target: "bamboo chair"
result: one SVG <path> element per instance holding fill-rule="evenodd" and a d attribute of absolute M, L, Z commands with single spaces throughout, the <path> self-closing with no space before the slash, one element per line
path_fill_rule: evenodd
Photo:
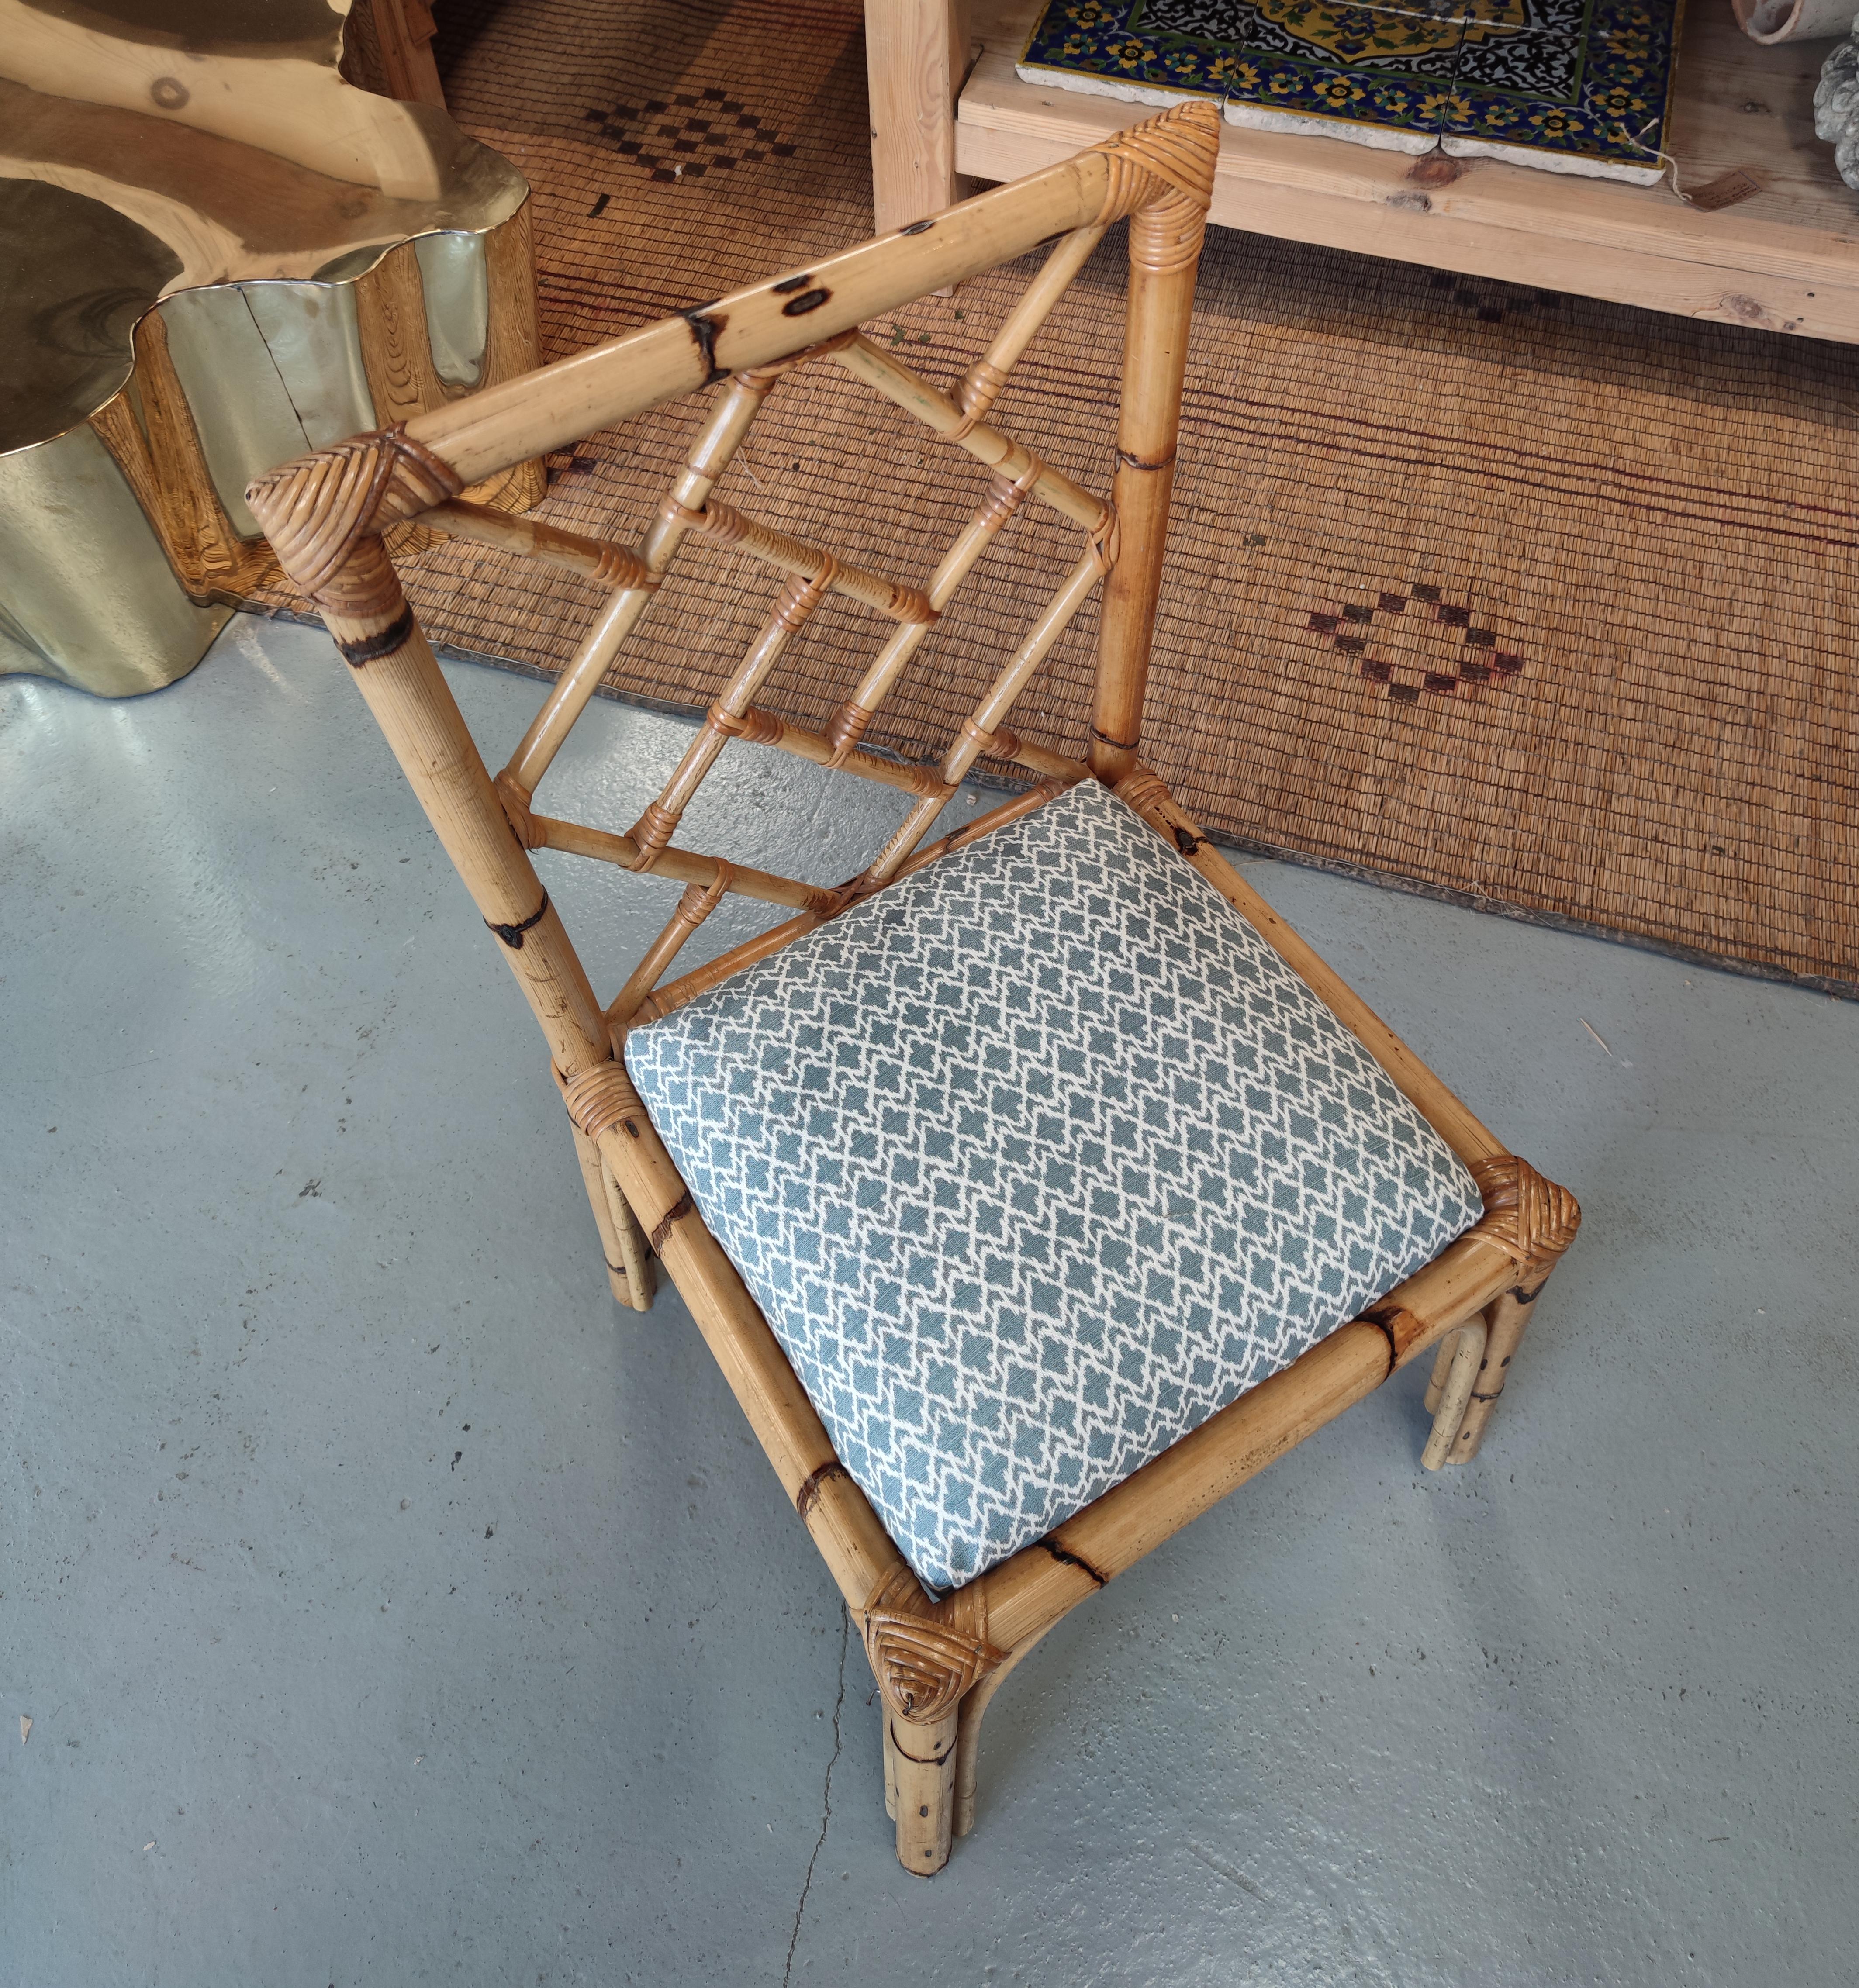
<path fill-rule="evenodd" d="M 834 257 L 280 468 L 257 482 L 249 498 L 285 569 L 314 603 L 532 1008 L 548 1047 L 617 1297 L 642 1310 L 651 1302 L 655 1256 L 672 1274 L 859 1628 L 883 1699 L 885 1796 L 905 1868 L 933 1873 L 973 1821 L 978 1733 L 987 1706 L 1012 1667 L 1066 1613 L 1267 1464 L 1425 1352 L 1434 1351 L 1427 1466 L 1474 1456 L 1533 1306 L 1580 1220 L 1573 1199 L 1512 1155 L 1248 886 L 1142 761 L 1138 735 L 1166 536 L 1190 305 L 1220 128 L 1212 106 L 1191 104 L 1154 118 L 1065 162 Z M 1483 1213 L 1432 1259 L 1039 1537 L 940 1594 L 922 1584 L 852 1473 L 733 1260 L 700 1212 L 622 1058 L 627 1034 L 805 954 L 783 950 L 850 911 L 862 917 L 986 854 L 986 838 L 1024 833 L 1061 795 L 1075 814 L 1107 787 L 1155 833 L 1156 862 L 1185 863 L 1218 894 L 1217 916 L 1373 1059 L 1386 1097 L 1475 1178 Z M 711 495 L 762 404 L 792 367 L 837 364 L 994 472 L 985 499 L 923 588 L 880 577 L 740 514 Z M 669 785 L 628 833 L 571 823 L 535 808 L 537 783 L 676 559 L 704 539 L 734 547 L 787 575 L 764 632 L 714 705 Z M 488 774 L 401 590 L 381 534 L 408 521 L 540 560 L 611 587 L 604 608 L 502 773 Z M 1028 497 L 1051 507 L 1084 533 L 1083 555 L 936 766 L 905 766 L 861 747 L 865 729 L 963 579 Z M 730 740 L 781 750 L 898 789 L 911 798 L 904 823 L 868 871 L 837 888 L 772 875 L 677 844 L 679 816 Z M 1129 219 L 1126 339 L 1109 500 L 1078 485 L 987 420 L 1007 374 L 1107 228 Z M 682 476 L 635 549 L 462 503 L 462 489 L 676 397 L 720 386 Z M 534 848 L 560 850 L 686 884 L 677 910 L 611 1005 L 603 1009 L 530 859 Z M 860 323 L 1056 240 L 1055 246 L 984 357 L 945 394 L 858 333 Z M 895 629 L 822 735 L 800 727 L 753 702 L 784 651 L 828 590 L 865 604 Z M 1020 739 L 1004 723 L 1014 699 L 1098 581 L 1104 583 L 1094 710 L 1082 755 L 1065 757 Z M 692 973 L 664 979 L 682 945 L 727 892 L 787 909 L 794 916 Z M 933 844 L 921 838 L 983 754 L 1026 769 L 1028 789 Z"/>

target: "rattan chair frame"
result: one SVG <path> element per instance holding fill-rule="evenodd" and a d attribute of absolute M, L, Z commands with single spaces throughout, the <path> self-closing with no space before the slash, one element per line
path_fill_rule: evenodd
<path fill-rule="evenodd" d="M 883 1700 L 885 1796 L 904 1868 L 929 1875 L 972 1822 L 980 1722 L 1000 1682 L 1055 1622 L 1200 1513 L 1424 1352 L 1436 1348 L 1427 1465 L 1470 1459 L 1542 1288 L 1580 1221 L 1573 1199 L 1509 1152 L 1247 884 L 1140 758 L 1140 718 L 1167 533 L 1190 307 L 1220 127 L 1212 106 L 1191 103 L 1149 120 L 1074 158 L 889 235 L 269 473 L 249 499 L 285 570 L 313 602 L 530 1005 L 548 1046 L 617 1297 L 643 1310 L 661 1261 L 686 1301 L 858 1626 Z M 1485 1217 L 1427 1267 L 1035 1543 L 940 1600 L 926 1594 L 851 1476 L 734 1265 L 706 1228 L 616 1053 L 628 1026 L 668 1011 L 859 900 L 1089 777 L 1107 783 L 1223 894 L 1356 1036 L 1476 1177 Z M 735 512 L 710 495 L 766 397 L 793 365 L 836 363 L 994 470 L 988 495 L 926 588 L 887 580 Z M 750 554 L 787 575 L 768 621 L 660 796 L 626 835 L 557 820 L 532 806 L 537 784 L 683 546 L 709 541 Z M 557 565 L 613 590 L 504 771 L 489 773 L 403 594 L 381 534 L 408 520 Z M 1048 505 L 1086 535 L 1081 559 L 937 766 L 911 766 L 861 748 L 864 730 L 960 580 L 1029 497 Z M 915 797 L 902 827 L 862 877 L 829 889 L 679 848 L 672 839 L 691 793 L 730 739 L 746 739 L 901 789 Z M 1108 502 L 1047 465 L 986 419 L 1008 371 L 1106 229 L 1129 218 L 1129 279 L 1114 481 Z M 673 492 L 636 549 L 462 502 L 466 486 L 670 399 L 727 382 Z M 530 858 L 543 847 L 684 881 L 679 907 L 615 1000 L 604 1009 Z M 1056 247 L 984 357 L 945 395 L 858 333 L 865 322 L 1056 240 Z M 782 651 L 828 591 L 845 594 L 896 624 L 878 658 L 822 733 L 795 725 L 753 702 Z M 1077 759 L 1030 746 L 1004 727 L 1008 707 L 1099 581 L 1104 585 L 1091 735 Z M 663 978 L 689 935 L 730 892 L 790 908 L 794 917 L 692 974 Z M 981 756 L 1018 763 L 1035 777 L 1029 789 L 926 848 L 920 839 Z"/>

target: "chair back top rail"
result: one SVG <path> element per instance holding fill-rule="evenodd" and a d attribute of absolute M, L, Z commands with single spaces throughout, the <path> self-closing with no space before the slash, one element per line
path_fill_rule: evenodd
<path fill-rule="evenodd" d="M 879 238 L 770 281 L 761 282 L 411 419 L 408 436 L 445 461 L 467 485 L 738 372 L 766 365 L 1021 255 L 1052 237 L 1119 218 L 1145 191 L 1114 167 L 1109 151 L 1091 151 L 985 194 L 900 233 Z"/>

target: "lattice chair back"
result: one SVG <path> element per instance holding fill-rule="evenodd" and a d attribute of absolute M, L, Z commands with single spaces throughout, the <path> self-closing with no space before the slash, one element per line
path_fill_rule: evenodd
<path fill-rule="evenodd" d="M 384 431 L 315 452 L 258 480 L 248 496 L 286 571 L 317 607 L 533 1006 L 560 1080 L 578 1100 L 624 1078 L 613 1046 L 629 1020 L 651 1019 L 931 858 L 916 845 L 980 755 L 1020 763 L 1037 777 L 1026 796 L 967 827 L 966 840 L 1087 774 L 1112 782 L 1134 771 L 1172 483 L 1187 326 L 1217 144 L 1217 117 L 1199 103 L 1162 115 L 1065 163 L 899 232 Z M 711 494 L 784 374 L 821 363 L 839 366 L 993 471 L 987 495 L 923 587 L 888 579 L 750 518 Z M 735 546 L 785 574 L 764 627 L 659 797 L 625 836 L 550 817 L 531 806 L 540 781 L 682 553 L 707 544 Z M 559 566 L 612 590 L 493 788 L 403 594 L 381 534 L 404 521 Z M 936 764 L 910 768 L 860 748 L 865 732 L 961 583 L 1028 501 L 1047 506 L 1078 531 L 1078 560 Z M 865 874 L 833 888 L 776 876 L 674 843 L 679 819 L 728 740 L 742 737 L 912 793 L 916 804 Z M 1131 275 L 1115 478 L 1107 498 L 1085 489 L 986 419 L 1010 372 L 1110 226 L 1128 216 Z M 674 486 L 637 547 L 594 539 L 461 500 L 458 492 L 490 473 L 686 394 L 723 387 Z M 601 1006 L 527 854 L 546 846 L 686 884 L 674 916 L 613 1000 Z M 858 324 L 1057 238 L 1055 246 L 985 353 L 946 395 L 858 331 Z M 782 654 L 830 592 L 858 600 L 896 625 L 821 734 L 791 723 L 756 704 Z M 1105 582 L 1091 736 L 1077 758 L 1041 751 L 1005 728 L 1014 702 L 1099 582 Z M 729 893 L 791 908 L 796 918 L 669 986 L 659 982 L 687 938 Z M 601 1174 L 583 1127 L 580 1153 L 618 1292 L 637 1307 L 649 1302 L 651 1268 L 623 1199 Z"/>
<path fill-rule="evenodd" d="M 1289 1445 L 1436 1344 L 1434 1463 L 1471 1456 L 1536 1291 L 1575 1229 L 1574 1203 L 1514 1158 L 1241 881 L 1139 758 L 1146 671 L 1167 529 L 1190 304 L 1221 130 L 1214 106 L 1193 103 L 1134 127 L 1076 157 L 886 236 L 377 433 L 313 454 L 259 479 L 248 498 L 286 572 L 316 605 L 530 1003 L 547 1042 L 618 1297 L 643 1310 L 658 1259 L 673 1276 L 857 1621 L 884 1698 L 887 1799 L 906 1868 L 932 1872 L 970 1818 L 980 1718 L 998 1682 L 1058 1618 Z M 692 1000 L 909 877 L 953 877 L 955 851 L 1064 817 L 1047 841 L 1099 842 L 1252 979 L 1276 1020 L 1261 1042 L 1314 1043 L 1350 1133 L 1410 1153 L 1385 1178 L 1396 1202 L 1410 1192 L 1434 1239 L 1365 1290 L 1380 1302 L 1321 1337 L 1285 1335 L 1278 1354 L 1209 1399 L 1207 1415 L 1028 1546 L 1011 1540 L 975 1577 L 932 1595 L 846 1465 L 738 1266 L 706 1222 L 617 1050 L 631 1029 L 662 1043 Z M 838 367 L 992 471 L 984 496 L 923 585 L 882 575 L 743 513 L 713 494 L 771 392 L 797 367 Z M 720 545 L 750 555 L 782 575 L 764 624 L 659 796 L 625 834 L 552 817 L 535 805 L 538 785 L 624 644 L 685 558 Z M 407 521 L 563 567 L 611 590 L 591 629 L 503 771 L 489 773 L 403 594 L 381 534 Z M 832 884 L 771 874 L 677 839 L 692 796 L 731 739 L 750 740 L 907 793 L 906 819 L 860 876 Z M 1074 563 L 933 765 L 905 766 L 862 742 L 958 589 L 1027 504 L 1047 506 L 1077 532 Z M 1107 495 L 1083 488 L 989 418 L 1008 374 L 1109 228 L 1127 217 L 1130 269 L 1113 482 Z M 459 493 L 486 477 L 682 394 L 720 390 L 684 468 L 637 546 L 598 540 L 465 502 Z M 530 859 L 542 847 L 683 882 L 677 909 L 616 995 L 602 1004 Z M 1050 254 L 984 352 L 946 394 L 861 333 L 860 325 L 1051 242 Z M 830 593 L 859 602 L 891 627 L 822 729 L 808 729 L 760 702 L 784 653 Z M 1008 726 L 1014 704 L 1092 592 L 1103 587 L 1089 735 L 1069 756 L 1028 744 Z M 787 909 L 791 917 L 693 972 L 666 977 L 689 935 L 730 893 Z M 937 843 L 923 838 L 982 756 L 1024 768 L 1028 789 Z M 1167 845 L 1166 874 L 1155 843 L 1091 782 L 1112 789 Z"/>

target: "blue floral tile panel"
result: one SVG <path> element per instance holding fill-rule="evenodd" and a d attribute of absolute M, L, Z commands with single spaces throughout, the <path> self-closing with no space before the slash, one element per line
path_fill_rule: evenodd
<path fill-rule="evenodd" d="M 706 1222 L 740 1271 L 831 1434 L 836 1452 L 926 1586 L 954 1588 L 1041 1537 L 1428 1263 L 1482 1213 L 1473 1179 L 1356 1040 L 1190 864 L 1092 780 L 909 877 L 626 1040 L 626 1063 Z"/>
<path fill-rule="evenodd" d="M 1651 184 L 1658 181 L 1670 109 L 1682 0 L 1642 5 L 1637 0 L 1590 0 L 1571 29 L 1518 29 L 1502 19 L 1467 23 L 1454 100 L 1443 123 L 1442 148 L 1451 156 L 1495 157 L 1544 169 Z M 1478 0 L 1502 15 L 1504 0 Z"/>
<path fill-rule="evenodd" d="M 1659 178 L 1681 0 L 1393 0 L 1384 6 L 1347 6 L 1316 0 L 1050 0 L 1018 68 L 1023 79 L 1163 106 L 1188 94 L 1217 98 L 1229 121 L 1258 128 L 1313 133 L 1396 150 L 1496 157 L 1549 170 L 1651 182 Z"/>

